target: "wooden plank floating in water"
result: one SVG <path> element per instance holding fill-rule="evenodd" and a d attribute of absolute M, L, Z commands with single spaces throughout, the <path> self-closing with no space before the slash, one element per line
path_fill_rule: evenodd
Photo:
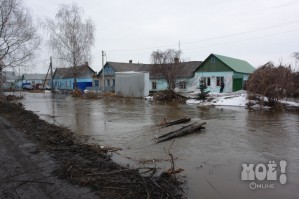
<path fill-rule="evenodd" d="M 166 127 L 178 124 L 190 122 L 191 120 L 191 118 L 183 118 L 181 119 L 175 120 L 168 122 L 164 119 L 165 123 L 164 121 L 161 125 L 164 127 Z"/>
<path fill-rule="evenodd" d="M 206 122 L 202 122 L 198 121 L 184 126 L 181 126 L 180 128 L 173 131 L 167 133 L 158 137 L 157 138 L 157 143 L 163 142 L 174 138 L 183 136 L 191 133 L 195 131 L 200 130 L 206 128 L 203 126 L 207 123 Z"/>

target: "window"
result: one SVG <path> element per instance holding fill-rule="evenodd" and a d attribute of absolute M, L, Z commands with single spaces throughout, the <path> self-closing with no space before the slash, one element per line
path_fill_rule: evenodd
<path fill-rule="evenodd" d="M 110 86 L 110 79 L 107 79 L 107 86 Z"/>
<path fill-rule="evenodd" d="M 224 82 L 224 77 L 217 77 L 217 83 L 216 81 L 217 85 L 216 83 L 217 86 L 221 86 L 221 82 Z"/>
<path fill-rule="evenodd" d="M 182 89 L 186 89 L 186 82 L 185 81 L 181 81 L 180 83 L 179 81 L 179 88 Z"/>
<path fill-rule="evenodd" d="M 212 58 L 211 59 L 211 63 L 216 63 L 216 59 L 214 57 Z"/>
<path fill-rule="evenodd" d="M 96 88 L 97 87 L 99 86 L 99 80 L 94 80 L 94 84 Z"/>
<path fill-rule="evenodd" d="M 152 89 L 155 89 L 153 90 L 157 89 L 157 82 L 156 81 L 152 81 Z"/>
<path fill-rule="evenodd" d="M 113 79 L 113 86 L 115 86 L 115 79 Z"/>
<path fill-rule="evenodd" d="M 206 86 L 211 86 L 211 82 L 210 77 L 203 77 L 202 79 Z M 201 80 L 200 79 L 200 81 L 201 81 Z"/>

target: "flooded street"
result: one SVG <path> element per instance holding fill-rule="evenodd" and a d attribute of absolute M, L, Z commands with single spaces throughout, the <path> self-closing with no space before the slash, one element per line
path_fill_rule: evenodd
<path fill-rule="evenodd" d="M 119 162 L 125 164 L 132 164 L 140 166 L 138 160 L 150 160 L 152 166 L 156 165 L 164 169 L 170 168 L 170 161 L 151 161 L 153 160 L 165 160 L 169 158 L 165 150 L 169 148 L 171 141 L 155 144 L 154 138 L 157 133 L 152 128 L 164 118 L 170 120 L 185 117 L 199 118 L 207 122 L 206 129 L 201 133 L 196 133 L 177 139 L 170 150 L 176 159 L 176 168 L 181 168 L 185 170 L 182 174 L 186 176 L 186 194 L 191 198 L 297 198 L 299 194 L 299 112 L 249 111 L 243 108 L 222 107 L 214 108 L 200 108 L 189 105 L 169 105 L 153 104 L 147 101 L 140 99 L 113 98 L 100 100 L 91 100 L 75 98 L 65 95 L 46 93 L 37 94 L 25 93 L 22 102 L 27 110 L 32 110 L 49 122 L 63 125 L 72 129 L 76 134 L 90 136 L 102 145 L 122 148 L 120 155 L 114 158 Z M 262 163 L 267 164 L 271 159 L 277 163 L 281 160 L 287 160 L 286 176 L 288 181 L 284 186 L 277 181 L 254 181 L 257 183 L 274 184 L 274 188 L 249 189 L 250 181 L 241 181 L 242 164 L 255 164 Z M 281 173 L 279 163 L 277 169 L 278 179 Z"/>

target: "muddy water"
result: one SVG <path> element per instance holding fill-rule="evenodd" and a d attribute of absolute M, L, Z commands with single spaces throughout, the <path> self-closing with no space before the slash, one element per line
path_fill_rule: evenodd
<path fill-rule="evenodd" d="M 74 130 L 77 134 L 90 136 L 95 139 L 101 144 L 122 148 L 121 155 L 114 157 L 118 161 L 137 165 L 141 164 L 136 160 L 147 160 L 151 166 L 156 165 L 164 169 L 170 166 L 169 161 L 162 161 L 169 158 L 165 151 L 172 141 L 156 144 L 153 139 L 157 133 L 153 131 L 153 126 L 164 118 L 173 119 L 184 116 L 189 116 L 193 118 L 199 118 L 207 122 L 206 130 L 200 134 L 196 133 L 177 139 L 170 150 L 177 159 L 176 167 L 185 169 L 183 173 L 188 181 L 186 185 L 186 193 L 189 198 L 279 198 L 299 198 L 299 113 L 249 111 L 242 108 L 199 108 L 195 106 L 181 105 L 164 105 L 152 104 L 144 100 L 113 99 L 109 100 L 91 100 L 77 99 L 66 95 L 36 94 L 26 93 L 23 102 L 27 109 L 34 111 L 46 120 L 64 125 Z M 277 181 L 256 181 L 256 183 L 265 187 L 269 184 L 273 184 L 274 188 L 265 188 L 249 189 L 250 182 L 241 180 L 242 163 L 248 163 L 263 163 L 267 164 L 270 160 L 278 161 L 283 160 L 287 161 L 286 173 L 287 177 L 287 184 L 282 185 Z M 277 170 L 278 178 L 281 174 L 279 164 Z"/>

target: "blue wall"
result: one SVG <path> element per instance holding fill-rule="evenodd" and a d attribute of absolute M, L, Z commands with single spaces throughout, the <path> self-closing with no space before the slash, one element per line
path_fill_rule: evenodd
<path fill-rule="evenodd" d="M 60 90 L 73 90 L 74 88 L 74 78 L 69 78 L 67 79 L 53 79 L 54 88 Z M 77 87 L 82 91 L 86 89 L 86 87 L 91 87 L 92 85 L 92 78 L 77 78 Z"/>

